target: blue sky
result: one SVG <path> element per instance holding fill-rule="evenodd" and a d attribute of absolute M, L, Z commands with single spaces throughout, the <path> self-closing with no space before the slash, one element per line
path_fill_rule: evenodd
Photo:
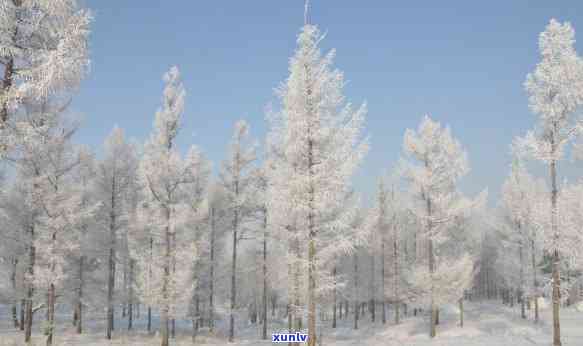
<path fill-rule="evenodd" d="M 371 197 L 378 176 L 396 163 L 400 154 L 403 135 L 406 128 L 416 128 L 423 115 L 427 114 L 448 125 L 467 149 L 472 170 L 462 183 L 463 191 L 474 194 L 487 186 L 495 198 L 509 167 L 508 147 L 513 137 L 522 134 L 534 124 L 535 118 L 528 110 L 527 98 L 522 85 L 528 72 L 533 70 L 538 60 L 537 37 L 552 17 L 569 22 L 583 34 L 583 2 L 530 0 L 496 1 L 450 1 L 312 0 L 311 21 L 329 34 L 321 46 L 325 49 L 337 48 L 336 66 L 344 71 L 348 83 L 344 94 L 357 105 L 366 100 L 369 107 L 366 129 L 372 147 L 355 180 L 356 187 Z M 217 168 L 225 153 L 235 120 L 242 118 L 250 123 L 253 137 L 262 140 L 267 130 L 263 110 L 267 102 L 277 103 L 273 90 L 287 77 L 288 60 L 294 50 L 296 36 L 303 22 L 303 0 L 255 1 L 190 1 L 84 0 L 95 16 L 91 41 L 92 69 L 74 101 L 73 110 L 83 115 L 84 123 L 75 140 L 100 150 L 101 144 L 114 125 L 122 126 L 127 135 L 142 141 L 150 132 L 154 114 L 160 103 L 163 84 L 161 76 L 172 65 L 179 65 L 188 92 L 186 110 L 179 144 L 183 149 L 192 143 L 201 147 Z M 578 42 L 577 50 L 583 53 L 583 43 Z"/>

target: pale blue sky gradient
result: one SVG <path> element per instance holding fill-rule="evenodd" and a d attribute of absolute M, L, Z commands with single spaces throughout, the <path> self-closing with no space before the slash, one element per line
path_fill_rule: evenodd
<path fill-rule="evenodd" d="M 508 147 L 513 137 L 532 127 L 535 119 L 528 109 L 527 98 L 522 85 L 528 72 L 533 70 L 538 60 L 537 37 L 552 17 L 571 22 L 583 41 L 583 1 L 450 1 L 312 0 L 312 21 L 329 34 L 321 46 L 325 49 L 337 48 L 336 66 L 344 71 L 349 83 L 345 91 L 346 97 L 357 105 L 366 100 L 370 109 L 365 130 L 371 139 L 371 150 L 355 180 L 356 187 L 370 197 L 375 187 L 377 177 L 398 161 L 405 128 L 415 128 L 425 113 L 450 126 L 468 151 L 472 170 L 463 183 L 464 192 L 475 193 L 486 187 L 496 196 L 509 167 Z M 84 0 L 96 15 L 91 40 L 92 70 L 72 105 L 76 112 L 83 114 L 84 123 L 75 140 L 97 149 L 116 123 L 129 135 L 143 142 L 150 131 L 155 111 L 159 108 L 163 84 L 161 76 L 173 64 L 179 65 L 188 94 L 185 116 L 179 142 L 182 149 L 193 143 L 201 147 L 217 168 L 223 158 L 235 121 L 242 117 L 250 123 L 252 135 L 261 141 L 267 129 L 263 109 L 268 102 L 277 102 L 273 91 L 287 76 L 288 60 L 294 50 L 296 36 L 303 22 L 303 0 L 191 1 Z M 577 43 L 578 52 L 583 52 L 583 43 Z"/>

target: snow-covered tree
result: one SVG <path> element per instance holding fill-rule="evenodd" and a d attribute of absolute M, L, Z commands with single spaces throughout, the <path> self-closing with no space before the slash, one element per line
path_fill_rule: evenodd
<path fill-rule="evenodd" d="M 342 92 L 345 82 L 341 72 L 332 68 L 334 50 L 325 56 L 320 53 L 319 45 L 323 37 L 316 26 L 305 24 L 298 37 L 296 51 L 290 62 L 289 69 L 290 75 L 279 91 L 282 103 L 282 111 L 272 122 L 271 136 L 277 150 L 276 162 L 270 176 L 270 221 L 277 230 L 290 230 L 290 237 L 296 237 L 296 244 L 305 245 L 295 255 L 300 260 L 305 253 L 307 274 L 307 297 L 308 343 L 312 346 L 316 344 L 316 310 L 318 298 L 332 289 L 331 265 L 339 253 L 349 252 L 353 247 L 347 234 L 351 232 L 350 221 L 353 217 L 354 209 L 346 207 L 347 195 L 351 193 L 350 179 L 367 150 L 367 144 L 361 140 L 361 131 L 366 111 L 365 105 L 354 111 L 350 103 L 346 103 Z"/>
<path fill-rule="evenodd" d="M 230 307 L 229 328 L 229 341 L 233 343 L 235 332 L 235 317 L 237 290 L 237 252 L 240 239 L 243 237 L 244 231 L 242 227 L 253 213 L 256 207 L 254 199 L 256 188 L 257 172 L 251 170 L 253 162 L 256 160 L 256 152 L 255 145 L 249 146 L 246 142 L 248 138 L 249 127 L 247 123 L 241 120 L 236 123 L 233 137 L 230 147 L 228 159 L 223 162 L 220 174 L 220 182 L 226 198 L 229 211 L 232 216 L 232 228 L 231 277 Z"/>
<path fill-rule="evenodd" d="M 466 154 L 461 145 L 451 134 L 449 128 L 443 128 L 440 124 L 425 116 L 416 132 L 408 129 L 405 134 L 403 149 L 410 161 L 403 161 L 402 173 L 404 177 L 409 183 L 409 188 L 412 199 L 411 210 L 423 228 L 422 234 L 425 251 L 424 261 L 418 261 L 412 277 L 419 292 L 418 295 L 426 300 L 430 308 L 430 336 L 435 337 L 439 305 L 447 301 L 452 296 L 450 283 L 456 281 L 467 281 L 472 273 L 473 265 L 471 258 L 457 254 L 458 262 L 448 259 L 447 253 L 441 250 L 450 238 L 448 234 L 454 222 L 473 209 L 476 204 L 485 198 L 485 192 L 475 202 L 463 197 L 457 189 L 457 183 L 469 170 Z"/>
<path fill-rule="evenodd" d="M 192 192 L 197 188 L 202 176 L 208 174 L 208 164 L 198 149 L 193 146 L 183 160 L 174 144 L 180 125 L 180 120 L 183 112 L 185 91 L 177 68 L 173 67 L 163 76 L 166 83 L 162 107 L 156 114 L 153 132 L 150 139 L 145 145 L 144 152 L 138 171 L 143 197 L 142 203 L 138 206 L 136 230 L 132 234 L 136 244 L 150 243 L 148 247 L 138 246 L 134 248 L 134 255 L 142 271 L 140 286 L 142 298 L 148 305 L 159 309 L 161 318 L 161 346 L 169 346 L 169 319 L 187 313 L 193 287 L 192 274 L 192 266 L 196 253 L 191 231 L 185 227 L 192 213 Z"/>
<path fill-rule="evenodd" d="M 100 213 L 101 227 L 106 235 L 104 244 L 107 254 L 107 312 L 106 335 L 107 339 L 111 339 L 114 326 L 114 314 L 116 267 L 121 257 L 119 252 L 122 248 L 127 231 L 129 218 L 132 207 L 129 199 L 130 193 L 134 188 L 136 177 L 137 163 L 136 150 L 124 137 L 123 129 L 115 127 L 104 143 L 105 149 L 104 159 L 100 161 L 96 170 L 96 192 L 102 206 Z"/>
<path fill-rule="evenodd" d="M 519 157 L 514 157 L 509 177 L 505 181 L 502 188 L 502 204 L 504 221 L 501 225 L 502 238 L 507 246 L 511 250 L 510 254 L 518 253 L 518 282 L 522 317 L 526 318 L 525 307 L 526 303 L 524 295 L 528 295 L 534 299 L 535 322 L 539 319 L 537 283 L 537 274 L 538 270 L 537 259 L 537 254 L 540 244 L 540 239 L 537 235 L 536 218 L 534 213 L 537 201 L 546 193 L 544 183 L 536 180 L 528 173 L 523 163 Z"/>
<path fill-rule="evenodd" d="M 48 310 L 46 326 L 47 344 L 51 344 L 54 332 L 54 316 L 57 294 L 57 290 L 61 290 L 67 276 L 65 269 L 66 259 L 79 245 L 78 239 L 80 226 L 94 213 L 93 207 L 82 204 L 83 191 L 74 182 L 74 171 L 81 161 L 78 150 L 71 144 L 70 139 L 76 128 L 73 124 L 68 124 L 62 115 L 63 107 L 57 102 L 43 101 L 39 103 L 29 101 L 26 113 L 17 124 L 14 134 L 16 149 L 13 157 L 9 158 L 18 164 L 19 173 L 26 179 L 27 188 L 30 192 L 30 207 L 34 215 L 27 237 L 27 246 L 28 258 L 26 280 L 27 298 L 25 332 L 25 341 L 30 340 L 34 298 L 41 296 L 47 299 L 46 306 Z"/>
<path fill-rule="evenodd" d="M 91 217 L 83 220 L 78 224 L 78 245 L 68 258 L 67 270 L 69 274 L 67 280 L 68 288 L 76 293 L 70 300 L 74 310 L 73 317 L 73 323 L 76 327 L 76 333 L 81 334 L 83 330 L 83 322 L 84 308 L 90 302 L 97 306 L 100 291 L 96 289 L 97 283 L 101 283 L 98 273 L 101 256 L 100 247 L 96 245 L 103 239 L 96 220 L 99 216 L 100 203 L 95 194 L 95 182 L 96 168 L 94 156 L 87 148 L 81 148 L 79 152 L 79 163 L 73 173 L 73 183 L 77 188 L 80 195 L 81 208 L 91 208 L 95 210 Z"/>
<path fill-rule="evenodd" d="M 517 145 L 536 159 L 548 165 L 551 188 L 550 195 L 550 228 L 543 231 L 548 241 L 545 247 L 548 252 L 552 254 L 553 310 L 553 346 L 561 346 L 559 310 L 560 306 L 560 256 L 570 256 L 561 239 L 562 230 L 558 226 L 558 209 L 557 205 L 560 193 L 558 185 L 557 168 L 558 163 L 564 156 L 564 152 L 574 137 L 582 132 L 583 127 L 576 117 L 578 111 L 583 103 L 583 62 L 574 49 L 575 33 L 570 23 L 560 23 L 553 18 L 539 37 L 539 48 L 541 59 L 534 72 L 528 75 L 525 84 L 525 88 L 529 95 L 529 104 L 531 109 L 539 118 L 535 129 L 527 133 L 525 137 L 517 140 Z"/>
<path fill-rule="evenodd" d="M 77 0 L 5 0 L 0 6 L 0 63 L 3 73 L 0 85 L 0 131 L 4 134 L 0 136 L 0 155 L 9 143 L 9 135 L 14 124 L 7 124 L 14 113 L 18 112 L 26 99 L 42 100 L 52 95 L 73 89 L 78 85 L 89 64 L 87 41 L 90 32 L 89 28 L 92 18 L 89 11 L 79 6 Z"/>

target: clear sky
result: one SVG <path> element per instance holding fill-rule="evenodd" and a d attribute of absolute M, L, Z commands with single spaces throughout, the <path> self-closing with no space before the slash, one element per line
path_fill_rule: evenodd
<path fill-rule="evenodd" d="M 520 135 L 533 126 L 535 118 L 529 111 L 523 84 L 526 74 L 533 70 L 538 60 L 537 37 L 552 17 L 572 23 L 576 31 L 580 29 L 578 51 L 583 53 L 583 1 L 514 0 L 510 1 L 450 1 L 312 0 L 311 21 L 329 34 L 322 44 L 323 49 L 337 48 L 336 66 L 343 71 L 349 83 L 345 90 L 346 97 L 356 104 L 367 101 L 370 108 L 365 131 L 370 137 L 371 149 L 355 180 L 356 187 L 370 197 L 374 190 L 377 177 L 398 161 L 405 128 L 416 128 L 424 114 L 428 114 L 444 124 L 448 124 L 467 150 L 472 170 L 463 183 L 464 192 L 474 193 L 486 187 L 496 196 L 509 167 L 508 147 L 514 135 Z M 250 122 L 252 135 L 261 141 L 267 131 L 263 111 L 268 102 L 278 103 L 273 91 L 287 76 L 288 61 L 295 47 L 295 40 L 303 21 L 303 0 L 191 1 L 84 0 L 95 16 L 91 41 L 92 69 L 73 104 L 74 110 L 83 115 L 84 121 L 76 140 L 98 149 L 115 124 L 125 129 L 127 136 L 143 141 L 151 130 L 154 114 L 159 106 L 163 87 L 162 74 L 172 65 L 179 66 L 188 93 L 185 116 L 179 142 L 182 149 L 193 143 L 201 147 L 217 168 L 225 153 L 235 120 L 242 118 Z"/>

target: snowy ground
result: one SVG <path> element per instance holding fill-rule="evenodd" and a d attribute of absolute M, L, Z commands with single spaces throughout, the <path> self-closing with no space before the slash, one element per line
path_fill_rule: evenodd
<path fill-rule="evenodd" d="M 490 303 L 467 303 L 464 328 L 459 328 L 457 311 L 453 308 L 441 310 L 441 322 L 438 328 L 438 337 L 431 341 L 427 335 L 427 322 L 425 317 L 406 317 L 398 327 L 390 323 L 383 325 L 379 323 L 371 324 L 368 315 L 362 320 L 359 331 L 352 330 L 352 320 L 341 320 L 337 329 L 325 328 L 322 345 L 353 346 L 369 345 L 374 346 L 485 346 L 516 346 L 551 345 L 550 310 L 542 310 L 542 322 L 535 326 L 531 319 L 521 320 L 518 307 L 511 309 L 490 301 Z M 70 346 L 87 345 L 91 346 L 119 345 L 138 346 L 159 344 L 157 338 L 149 336 L 142 332 L 122 335 L 117 331 L 115 339 L 107 343 L 103 337 L 102 323 L 98 321 L 90 321 L 91 327 L 87 334 L 81 336 L 75 335 L 70 322 L 63 321 L 60 326 L 67 325 L 58 331 L 55 341 L 55 346 Z M 562 321 L 563 346 L 583 346 L 583 312 L 579 312 L 574 308 L 562 310 Z M 11 346 L 22 345 L 22 334 L 10 328 L 10 322 L 3 312 L 0 336 L 0 346 Z M 239 340 L 235 345 L 271 345 L 270 341 L 257 341 L 257 328 L 242 328 L 239 332 Z M 227 340 L 221 335 L 209 336 L 207 332 L 203 332 L 197 339 L 197 345 L 225 345 Z M 192 345 L 187 323 L 179 326 L 180 334 L 177 340 L 171 340 L 171 345 Z M 35 334 L 34 345 L 44 345 L 44 336 Z M 143 321 L 138 321 L 137 330 L 143 330 Z M 126 326 L 122 320 L 120 327 Z"/>

